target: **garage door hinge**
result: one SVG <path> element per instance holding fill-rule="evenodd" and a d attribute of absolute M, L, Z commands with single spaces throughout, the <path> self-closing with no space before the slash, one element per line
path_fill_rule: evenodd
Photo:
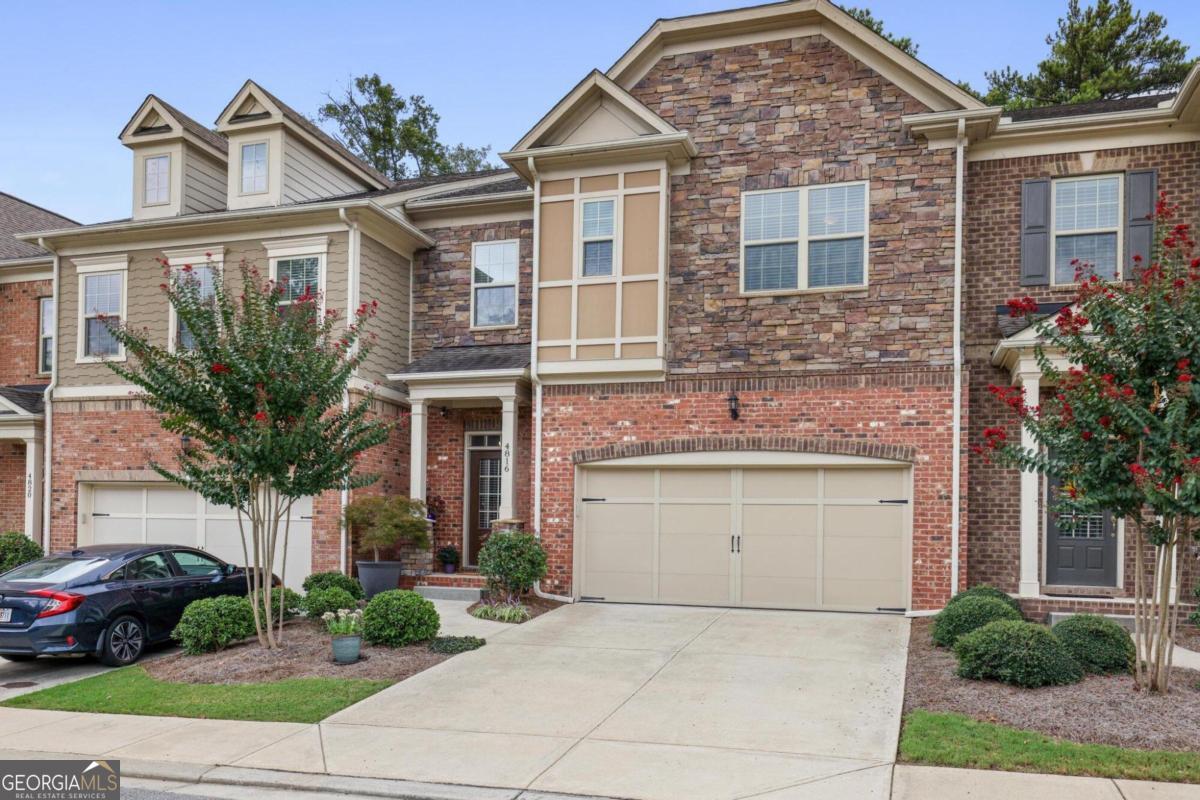
<path fill-rule="evenodd" d="M 92 517 L 108 517 L 111 515 L 106 512 L 92 512 Z"/>
<path fill-rule="evenodd" d="M 900 613 L 906 613 L 906 609 L 902 608 L 877 607 L 876 612 Z"/>
<path fill-rule="evenodd" d="M 606 502 L 606 498 L 590 497 L 582 497 L 580 501 L 586 503 L 599 502 Z"/>
<path fill-rule="evenodd" d="M 880 499 L 878 502 L 881 504 L 896 504 L 905 505 L 909 503 L 909 499 Z"/>
<path fill-rule="evenodd" d="M 605 600 L 605 597 L 596 596 L 592 596 L 580 595 L 580 601 L 585 602 L 601 602 Z"/>

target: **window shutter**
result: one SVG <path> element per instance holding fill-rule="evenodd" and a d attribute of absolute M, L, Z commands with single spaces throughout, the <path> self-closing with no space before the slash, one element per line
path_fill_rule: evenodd
<path fill-rule="evenodd" d="M 1020 282 L 1022 286 L 1035 286 L 1048 285 L 1050 281 L 1050 206 L 1051 183 L 1048 178 L 1025 180 L 1022 186 L 1021 238 L 1021 277 Z"/>
<path fill-rule="evenodd" d="M 1126 176 L 1126 191 L 1125 206 L 1126 210 L 1125 261 L 1129 268 L 1121 270 L 1123 276 L 1135 276 L 1137 272 L 1133 264 L 1133 255 L 1140 255 L 1143 259 L 1143 265 L 1149 265 L 1153 254 L 1154 238 L 1154 215 L 1157 191 L 1156 180 L 1156 169 L 1129 171 Z"/>

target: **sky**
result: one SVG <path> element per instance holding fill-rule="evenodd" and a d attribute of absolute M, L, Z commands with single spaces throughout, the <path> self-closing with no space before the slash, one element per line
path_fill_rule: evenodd
<path fill-rule="evenodd" d="M 607 69 L 657 19 L 750 5 L 749 0 L 611 0 L 599 6 L 574 0 L 443 0 L 439 2 L 326 0 L 84 3 L 42 0 L 5 7 L 5 45 L 0 50 L 0 190 L 87 224 L 130 216 L 132 154 L 118 142 L 118 133 L 150 92 L 209 126 L 246 78 L 252 78 L 302 113 L 314 114 L 326 92 L 338 92 L 355 76 L 375 71 L 405 94 L 423 94 L 441 116 L 441 140 L 507 150 L 592 68 Z M 1047 52 L 1045 42 L 1067 0 L 1008 0 L 996 4 L 950 0 L 860 0 L 895 34 L 911 36 L 920 47 L 918 58 L 948 77 L 985 87 L 984 72 L 1007 65 L 1030 71 Z M 1200 54 L 1200 4 L 1192 0 L 1155 0 L 1134 5 L 1166 15 L 1169 31 Z"/>

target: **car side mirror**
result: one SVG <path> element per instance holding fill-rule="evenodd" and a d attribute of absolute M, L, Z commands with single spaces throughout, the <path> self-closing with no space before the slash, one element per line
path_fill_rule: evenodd
<path fill-rule="evenodd" d="M 236 565 L 226 563 L 223 568 L 223 574 L 226 576 L 230 576 L 236 573 L 238 569 Z"/>

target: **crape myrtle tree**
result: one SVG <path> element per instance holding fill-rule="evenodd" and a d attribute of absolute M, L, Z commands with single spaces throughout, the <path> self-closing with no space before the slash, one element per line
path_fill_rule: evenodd
<path fill-rule="evenodd" d="M 1135 663 L 1136 682 L 1140 688 L 1167 693 L 1180 606 L 1171 604 L 1172 584 L 1177 585 L 1186 544 L 1196 536 L 1200 511 L 1200 382 L 1195 379 L 1200 363 L 1200 265 L 1189 225 L 1177 221 L 1178 209 L 1161 193 L 1155 209 L 1156 241 L 1152 255 L 1134 257 L 1129 281 L 1103 281 L 1087 264 L 1076 264 L 1078 288 L 1074 302 L 1038 324 L 1041 342 L 1035 353 L 1045 383 L 1055 387 L 1047 399 L 1024 397 L 1019 389 L 991 386 L 1038 445 L 1028 450 L 1011 440 L 1005 427 L 988 427 L 976 450 L 1006 463 L 1060 478 L 1063 487 L 1053 505 L 1065 527 L 1088 515 L 1110 512 L 1132 529 L 1135 558 L 1135 637 L 1141 657 Z M 1008 301 L 1012 316 L 1035 314 L 1037 301 L 1024 297 Z"/>
<path fill-rule="evenodd" d="M 364 327 L 377 310 L 377 303 L 363 304 L 349 321 L 333 310 L 322 311 L 321 297 L 308 289 L 289 292 L 286 283 L 266 280 L 252 264 L 240 264 L 240 288 L 226 287 L 220 264 L 211 263 L 173 270 L 162 260 L 164 279 L 161 288 L 177 314 L 179 347 L 156 344 L 150 331 L 112 322 L 107 325 L 130 357 L 126 363 L 106 362 L 116 374 L 144 390 L 143 401 L 161 415 L 162 428 L 181 436 L 176 467 L 152 462 L 152 468 L 166 479 L 194 491 L 211 503 L 236 509 L 247 568 L 247 586 L 260 645 L 274 650 L 282 640 L 283 602 L 272 601 L 271 575 L 275 564 L 284 578 L 291 509 L 298 499 L 336 489 L 351 489 L 371 484 L 378 476 L 353 471 L 360 453 L 387 440 L 388 424 L 369 417 L 370 396 L 350 402 L 346 392 L 349 380 L 370 350 L 371 337 L 364 335 Z M 278 628 L 272 624 L 271 610 L 278 606 Z"/>

